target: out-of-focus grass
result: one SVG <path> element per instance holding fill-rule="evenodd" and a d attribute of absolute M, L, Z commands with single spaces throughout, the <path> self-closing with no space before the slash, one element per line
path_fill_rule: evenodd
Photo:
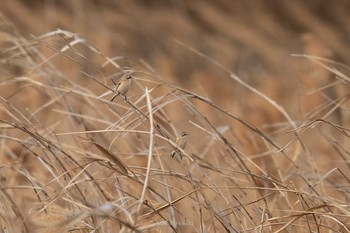
<path fill-rule="evenodd" d="M 134 67 L 122 67 L 117 60 L 110 58 L 88 41 L 73 33 L 59 30 L 40 36 L 34 36 L 28 40 L 8 30 L 1 33 L 1 122 L 0 149 L 2 153 L 0 170 L 1 182 L 0 208 L 1 224 L 3 232 L 114 232 L 118 231 L 185 232 L 324 232 L 328 231 L 349 232 L 349 176 L 348 129 L 342 125 L 346 109 L 344 103 L 349 98 L 340 91 L 349 83 L 349 78 L 331 67 L 332 63 L 316 57 L 306 57 L 315 64 L 319 63 L 332 74 L 337 75 L 339 81 L 326 83 L 323 87 L 314 90 L 314 95 L 323 96 L 326 101 L 320 99 L 315 109 L 308 109 L 309 119 L 294 119 L 283 106 L 254 87 L 243 82 L 238 76 L 209 57 L 189 48 L 183 47 L 222 71 L 229 78 L 253 96 L 257 105 L 250 107 L 251 112 L 240 111 L 239 106 L 249 105 L 244 97 L 235 99 L 236 111 L 221 106 L 200 92 L 207 84 L 205 79 L 188 89 L 173 84 L 144 62 Z M 135 81 L 127 99 L 119 97 L 113 102 L 109 102 L 113 89 L 112 79 L 117 81 L 124 73 L 132 71 Z M 258 128 L 247 120 L 254 114 L 255 107 L 261 112 L 273 110 L 284 122 L 269 122 L 268 129 Z M 182 131 L 189 133 L 189 140 L 182 159 L 168 157 L 175 145 L 173 138 Z M 333 91 L 333 100 L 326 95 L 328 90 Z"/>

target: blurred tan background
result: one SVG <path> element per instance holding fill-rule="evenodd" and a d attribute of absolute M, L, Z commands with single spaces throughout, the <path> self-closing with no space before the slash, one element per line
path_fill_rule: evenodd
<path fill-rule="evenodd" d="M 334 76 L 322 68 L 303 58 L 290 56 L 304 53 L 331 59 L 347 64 L 350 58 L 349 33 L 350 35 L 349 17 L 350 2 L 342 0 L 336 2 L 322 1 L 230 1 L 226 0 L 214 1 L 140 1 L 135 0 L 115 1 L 94 1 L 89 0 L 65 1 L 0 1 L 0 10 L 14 25 L 22 36 L 31 39 L 31 35 L 37 36 L 58 29 L 69 30 L 89 40 L 106 55 L 112 57 L 119 56 L 124 57 L 117 61 L 122 65 L 136 68 L 143 60 L 160 74 L 171 81 L 180 83 L 184 86 L 197 88 L 197 92 L 210 97 L 216 102 L 242 116 L 248 121 L 258 126 L 284 120 L 270 104 L 238 85 L 221 69 L 180 45 L 176 40 L 204 54 L 233 72 L 246 82 L 269 96 L 287 109 L 295 119 L 305 118 L 306 114 L 326 99 L 317 93 L 309 96 L 309 91 L 335 81 Z"/>

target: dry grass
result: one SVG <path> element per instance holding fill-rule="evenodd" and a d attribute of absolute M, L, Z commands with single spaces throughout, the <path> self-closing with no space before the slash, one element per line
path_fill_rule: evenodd
<path fill-rule="evenodd" d="M 322 96 L 327 100 L 317 103 L 315 110 L 309 107 L 310 116 L 306 119 L 294 120 L 282 106 L 252 86 L 244 82 L 235 74 L 214 60 L 191 48 L 181 47 L 219 69 L 254 96 L 263 108 L 267 105 L 282 116 L 283 122 L 273 122 L 267 130 L 258 129 L 243 117 L 236 116 L 234 112 L 220 106 L 205 96 L 199 95 L 200 85 L 193 89 L 185 89 L 170 83 L 145 61 L 137 66 L 131 68 L 118 65 L 118 58 L 110 58 L 88 41 L 72 33 L 58 30 L 41 36 L 34 36 L 28 40 L 15 33 L 10 24 L 1 33 L 1 132 L 0 142 L 1 158 L 0 223 L 3 232 L 170 232 L 350 232 L 349 183 L 349 131 L 345 123 L 347 94 L 342 92 L 350 83 L 349 78 L 333 68 L 334 63 L 317 57 L 304 56 L 337 77 L 312 91 L 314 95 Z M 125 73 L 132 71 L 135 81 L 128 99 L 118 97 L 114 102 L 110 102 L 112 83 Z M 178 156 L 172 159 L 168 156 L 175 145 L 173 140 L 182 130 L 189 133 L 189 141 L 181 161 Z M 334 98 L 328 98 L 327 93 L 330 89 L 334 91 Z"/>

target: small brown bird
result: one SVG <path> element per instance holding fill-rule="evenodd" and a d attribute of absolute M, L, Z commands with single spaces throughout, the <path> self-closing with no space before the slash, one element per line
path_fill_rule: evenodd
<path fill-rule="evenodd" d="M 184 149 L 186 145 L 187 141 L 187 136 L 189 135 L 185 132 L 182 132 L 176 139 L 175 141 L 176 145 L 182 149 Z M 180 150 L 176 148 L 173 148 L 175 149 L 171 152 L 170 157 L 174 158 L 175 154 L 179 154 L 180 156 L 180 158 L 182 158 L 182 154 Z"/>
<path fill-rule="evenodd" d="M 132 81 L 133 79 L 131 75 L 129 75 L 127 76 L 122 78 L 118 84 L 116 84 L 116 93 L 111 100 L 112 102 L 117 96 L 121 95 L 125 97 L 126 99 L 126 94 L 127 94 L 131 87 Z"/>

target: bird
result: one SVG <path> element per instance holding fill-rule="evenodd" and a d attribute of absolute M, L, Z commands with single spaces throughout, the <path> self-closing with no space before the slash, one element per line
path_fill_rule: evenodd
<path fill-rule="evenodd" d="M 123 77 L 118 84 L 115 83 L 113 84 L 116 84 L 116 94 L 112 97 L 111 102 L 118 96 L 121 95 L 125 97 L 126 99 L 126 94 L 127 94 L 131 87 L 132 82 L 133 78 L 131 75 L 126 75 L 128 76 Z"/>
<path fill-rule="evenodd" d="M 185 132 L 183 132 L 176 138 L 175 143 L 176 145 L 182 149 L 184 149 L 186 145 L 187 141 L 188 134 Z M 182 158 L 182 154 L 180 150 L 176 148 L 173 148 L 175 149 L 171 152 L 170 157 L 174 158 L 175 154 L 179 154 L 180 156 L 180 158 Z"/>

